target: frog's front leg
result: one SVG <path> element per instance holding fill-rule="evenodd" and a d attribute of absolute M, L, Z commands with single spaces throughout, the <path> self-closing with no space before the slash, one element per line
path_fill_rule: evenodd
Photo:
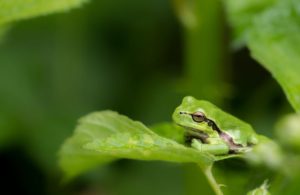
<path fill-rule="evenodd" d="M 193 139 L 197 139 L 199 142 L 206 143 L 206 141 L 209 136 L 206 134 L 202 132 L 198 131 L 188 131 L 190 132 L 186 132 L 185 137 L 185 144 L 189 145 L 190 146 L 192 142 Z"/>
<path fill-rule="evenodd" d="M 229 146 L 225 143 L 220 142 L 216 143 L 212 143 L 206 144 L 202 143 L 198 140 L 197 139 L 193 139 L 191 145 L 194 148 L 201 151 L 202 152 L 207 152 L 216 155 L 221 155 L 228 154 L 230 150 Z"/>

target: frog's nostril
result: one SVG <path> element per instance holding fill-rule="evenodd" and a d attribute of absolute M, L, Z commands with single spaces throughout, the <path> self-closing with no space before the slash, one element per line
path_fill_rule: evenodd
<path fill-rule="evenodd" d="M 186 114 L 186 112 L 180 111 L 179 114 Z"/>

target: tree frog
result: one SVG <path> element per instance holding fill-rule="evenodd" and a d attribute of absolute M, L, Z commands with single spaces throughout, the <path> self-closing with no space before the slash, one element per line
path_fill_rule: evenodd
<path fill-rule="evenodd" d="M 225 112 L 208 101 L 198 100 L 190 96 L 188 96 L 183 99 L 182 104 L 177 107 L 173 114 L 173 119 L 176 124 L 185 128 L 186 130 L 185 139 L 187 144 L 189 144 L 193 147 L 202 151 L 211 153 L 215 155 L 224 155 L 230 153 L 242 153 L 251 150 L 251 146 L 258 143 L 259 135 L 257 135 L 251 126 L 245 122 Z"/>

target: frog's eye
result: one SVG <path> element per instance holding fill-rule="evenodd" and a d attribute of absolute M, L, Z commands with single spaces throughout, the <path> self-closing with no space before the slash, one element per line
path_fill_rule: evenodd
<path fill-rule="evenodd" d="M 191 114 L 193 121 L 200 123 L 201 122 L 205 121 L 206 117 L 205 117 L 204 113 L 197 111 L 199 112 L 194 112 L 196 113 Z"/>

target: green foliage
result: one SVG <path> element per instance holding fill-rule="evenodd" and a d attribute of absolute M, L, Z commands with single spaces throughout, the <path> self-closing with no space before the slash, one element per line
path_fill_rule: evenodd
<path fill-rule="evenodd" d="M 185 49 L 184 54 L 184 62 L 185 80 L 182 91 L 186 94 L 191 94 L 196 97 L 209 100 L 218 103 L 222 102 L 222 98 L 227 95 L 227 89 L 226 84 L 224 84 L 223 78 L 227 76 L 224 70 L 226 66 L 225 48 L 222 44 L 226 39 L 224 35 L 225 30 L 223 24 L 222 17 L 222 4 L 220 1 L 202 0 L 193 1 L 183 0 L 174 0 L 178 15 L 181 20 L 184 27 L 184 45 Z M 199 87 L 199 83 L 201 83 L 201 87 Z"/>
<path fill-rule="evenodd" d="M 24 149 L 39 167 L 48 168 L 43 174 L 51 181 L 45 185 L 54 192 L 62 187 L 56 187 L 58 171 L 55 166 L 55 153 L 64 138 L 70 135 L 75 118 L 95 109 L 111 108 L 127 113 L 149 123 L 169 120 L 171 111 L 182 96 L 187 94 L 210 100 L 219 104 L 225 103 L 224 97 L 229 98 L 231 104 L 221 105 L 237 115 L 248 112 L 244 119 L 252 121 L 262 121 L 264 128 L 255 128 L 271 135 L 271 125 L 282 111 L 276 103 L 256 97 L 258 104 L 253 104 L 247 99 L 235 99 L 236 93 L 229 97 L 231 87 L 239 93 L 245 85 L 228 86 L 224 77 L 231 79 L 246 74 L 229 66 L 226 48 L 222 7 L 219 1 L 203 0 L 176 0 L 182 20 L 185 24 L 183 33 L 184 67 L 179 65 L 182 59 L 173 53 L 177 49 L 181 50 L 178 26 L 166 1 L 112 1 L 105 1 L 92 1 L 93 6 L 87 6 L 86 11 L 29 21 L 17 26 L 1 45 L 0 88 L 1 92 L 0 135 L 0 147 L 16 145 Z M 222 193 L 219 186 L 212 176 L 211 167 L 214 162 L 223 159 L 184 146 L 184 129 L 172 123 L 165 122 L 149 127 L 111 111 L 91 113 L 81 119 L 73 136 L 66 140 L 60 152 L 60 165 L 64 171 L 66 179 L 70 179 L 95 167 L 103 165 L 122 158 L 140 160 L 156 160 L 180 163 L 191 162 L 201 166 L 202 174 L 193 167 L 192 174 L 166 175 L 158 181 L 167 181 L 169 185 L 176 193 L 207 194 L 207 182 L 198 177 L 204 174 L 216 193 Z M 246 44 L 255 59 L 259 61 L 279 82 L 295 110 L 300 111 L 300 81 L 299 77 L 300 47 L 300 4 L 298 0 L 223 0 L 226 6 L 228 19 L 234 33 L 233 47 L 238 48 Z M 276 138 L 284 150 L 272 140 L 267 140 L 266 144 L 255 147 L 245 156 L 249 165 L 234 159 L 216 164 L 217 180 L 228 186 L 223 190 L 229 194 L 243 194 L 247 191 L 256 187 L 266 178 L 270 178 L 270 191 L 275 194 L 298 194 L 300 177 L 299 162 L 299 115 L 287 115 L 276 126 Z M 11 22 L 57 12 L 65 11 L 80 6 L 89 0 L 0 0 L 0 38 L 9 28 Z M 116 179 L 124 186 L 117 189 L 123 194 L 127 194 L 125 188 L 137 189 L 137 180 L 142 193 L 145 185 L 149 194 L 157 192 L 151 191 L 152 181 L 157 177 L 154 171 L 165 169 L 143 163 L 143 169 L 149 172 L 140 177 L 141 173 L 132 161 L 123 163 L 123 161 L 112 166 L 106 181 L 112 180 L 110 190 L 116 186 Z M 251 192 L 251 194 L 267 193 L 265 184 Z M 175 189 L 179 186 L 188 184 L 188 189 L 183 192 Z M 257 94 L 263 90 L 249 89 L 245 87 L 250 93 Z M 240 79 L 239 83 L 252 83 L 252 79 Z M 132 167 L 123 172 L 119 168 L 128 164 Z M 185 79 L 183 86 L 179 77 L 182 72 Z M 269 90 L 263 91 L 269 98 L 273 98 Z M 161 182 L 159 189 L 165 189 L 166 184 Z M 174 86 L 180 86 L 180 92 L 174 90 Z M 242 106 L 246 103 L 253 111 Z M 182 167 L 174 166 L 180 173 Z M 106 174 L 98 171 L 95 175 Z M 99 185 L 102 191 L 103 184 Z M 26 180 L 31 181 L 29 176 Z M 271 174 L 269 168 L 273 169 Z"/>
<path fill-rule="evenodd" d="M 11 22 L 16 20 L 25 19 L 56 12 L 65 11 L 75 7 L 79 7 L 82 3 L 89 1 L 87 0 L 0 0 L 0 25 L 6 23 Z"/>
<path fill-rule="evenodd" d="M 268 192 L 268 188 L 267 181 L 265 181 L 261 186 L 257 188 L 252 190 L 253 191 L 248 192 L 247 195 L 270 195 L 269 190 Z"/>
<path fill-rule="evenodd" d="M 241 46 L 245 44 L 247 35 L 248 35 L 250 29 L 252 28 L 253 24 L 253 20 L 254 16 L 262 12 L 269 7 L 273 5 L 276 1 L 277 0 L 245 0 L 241 1 L 231 0 L 224 0 L 224 2 L 226 6 L 228 19 L 233 28 L 233 36 L 234 34 L 233 46 L 236 48 Z"/>
<path fill-rule="evenodd" d="M 160 160 L 172 162 L 178 162 L 182 163 L 187 162 L 194 162 L 204 167 L 209 165 L 217 159 L 209 154 L 205 154 L 191 148 L 186 147 L 172 140 L 160 136 L 152 131 L 141 123 L 130 119 L 128 117 L 120 115 L 115 112 L 109 111 L 103 111 L 90 114 L 79 120 L 79 124 L 75 131 L 74 135 L 65 142 L 60 152 L 60 164 L 63 170 L 65 171 L 67 178 L 77 175 L 88 169 L 100 164 L 106 163 L 119 158 L 124 158 L 140 160 Z M 171 131 L 173 129 L 167 128 Z"/>
<path fill-rule="evenodd" d="M 273 75 L 282 87 L 290 102 L 296 111 L 300 113 L 300 80 L 299 76 L 300 68 L 299 64 L 300 60 L 299 51 L 300 53 L 300 28 L 299 24 L 300 18 L 300 10 L 296 10 L 300 5 L 299 1 L 284 1 L 273 7 L 261 15 L 261 17 L 257 18 L 255 22 L 255 26 L 249 37 L 249 46 L 252 53 L 253 57 L 263 64 Z"/>
<path fill-rule="evenodd" d="M 287 147 L 295 150 L 300 151 L 300 115 L 298 114 L 289 114 L 277 122 L 275 130 L 276 130 L 276 134 L 281 144 Z"/>
<path fill-rule="evenodd" d="M 268 70 L 269 70 L 282 87 L 287 97 L 291 104 L 297 112 L 300 112 L 300 78 L 299 76 L 300 68 L 299 64 L 300 58 L 299 54 L 300 50 L 300 29 L 299 25 L 300 17 L 300 2 L 296 0 L 280 0 L 276 1 L 268 0 L 263 1 L 248 1 L 241 3 L 238 1 L 228 1 L 227 6 L 228 13 L 231 23 L 236 31 L 237 37 L 243 37 L 249 47 L 253 57 L 257 60 Z"/>

